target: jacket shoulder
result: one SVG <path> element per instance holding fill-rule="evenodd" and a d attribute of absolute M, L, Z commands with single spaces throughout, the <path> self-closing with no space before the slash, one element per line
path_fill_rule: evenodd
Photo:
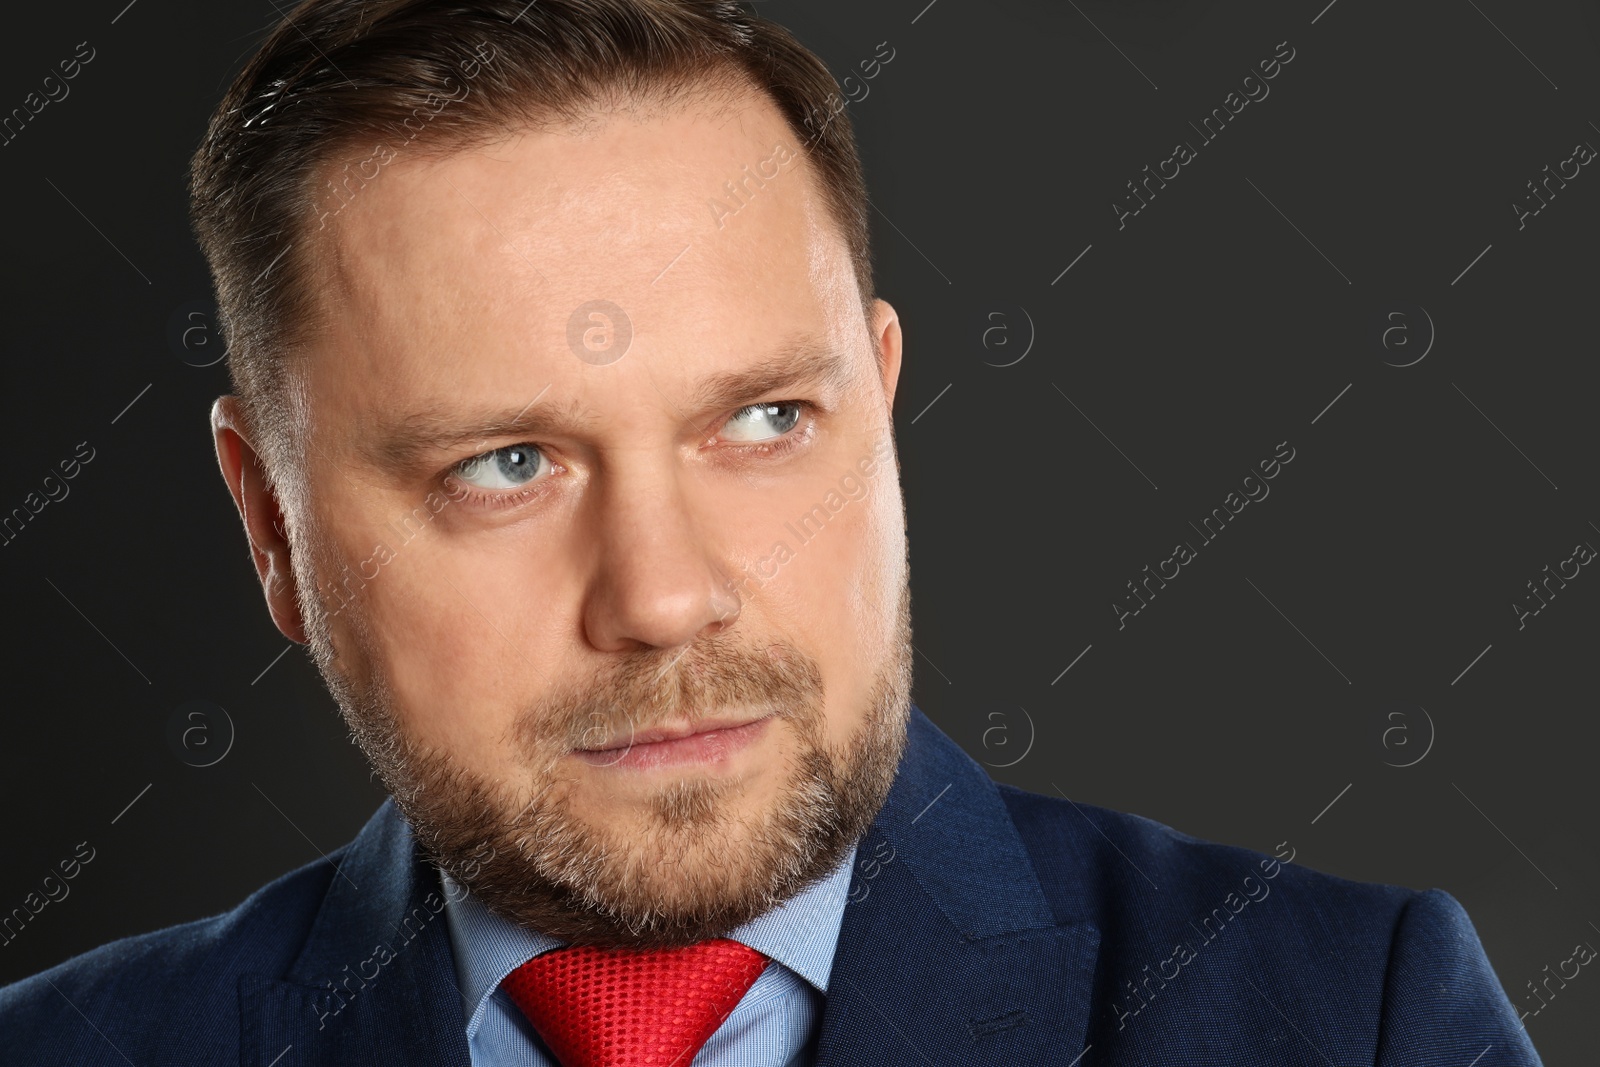
<path fill-rule="evenodd" d="M 1036 793 L 1004 784 L 997 785 L 1048 895 L 1074 882 L 1080 892 L 1097 890 L 1123 896 L 1143 886 L 1144 893 L 1168 908 L 1221 902 L 1228 893 L 1265 895 L 1274 890 L 1332 910 L 1360 911 L 1370 919 L 1379 919 L 1386 934 L 1417 891 L 1386 883 L 1356 881 L 1296 864 L 1297 851 L 1291 840 L 1278 843 L 1271 853 L 1204 840 L 1143 816 Z"/>
<path fill-rule="evenodd" d="M 1056 916 L 1088 919 L 1100 932 L 1095 1023 L 1102 1040 L 1128 1042 L 1164 1056 L 1178 1053 L 1163 1046 L 1168 1040 L 1200 1040 L 1195 1028 L 1208 1018 L 1249 1019 L 1256 1034 L 1233 1032 L 1205 1054 L 1221 1057 L 1238 1040 L 1278 1041 L 1284 1017 L 1343 1051 L 1323 1050 L 1337 1062 L 1372 1062 L 1381 1020 L 1389 952 L 1401 917 L 1417 892 L 1402 887 L 1353 881 L 1298 865 L 1292 842 L 1283 842 L 1272 853 L 1206 841 L 1145 817 L 1003 786 L 999 787 Z"/>
<path fill-rule="evenodd" d="M 170 1055 L 175 1046 L 183 1048 L 195 1062 L 230 1062 L 237 1059 L 238 978 L 245 973 L 281 974 L 292 965 L 308 935 L 334 872 L 330 862 L 319 860 L 284 875 L 253 893 L 233 909 L 215 916 L 113 941 L 0 989 L 0 1034 L 6 1035 L 0 1064 L 81 1064 L 154 1062 Z M 347 845 L 330 854 L 331 863 L 338 863 Z"/>
<path fill-rule="evenodd" d="M 1146 817 L 997 785 L 1046 895 L 1062 921 L 1087 920 L 1100 931 L 1093 1032 L 1107 1045 L 1165 1062 L 1223 1060 L 1240 1044 L 1291 1047 L 1309 1041 L 1334 1062 L 1415 1063 L 1447 1057 L 1475 1042 L 1474 1054 L 1492 1041 L 1509 1050 L 1509 1063 L 1536 1065 L 1539 1061 L 1495 975 L 1466 912 L 1450 893 L 1351 880 L 1300 865 L 1292 842 L 1280 842 L 1271 853 L 1201 840 Z"/>

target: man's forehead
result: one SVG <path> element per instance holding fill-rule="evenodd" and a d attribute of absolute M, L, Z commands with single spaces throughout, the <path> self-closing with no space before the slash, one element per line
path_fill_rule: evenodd
<path fill-rule="evenodd" d="M 634 327 L 671 346 L 689 336 L 716 337 L 727 346 L 776 343 L 765 323 L 814 325 L 827 317 L 826 304 L 855 296 L 848 251 L 815 192 L 796 140 L 771 102 L 754 95 L 733 115 L 688 107 L 640 122 L 625 114 L 578 137 L 558 130 L 524 131 L 495 145 L 434 159 L 396 161 L 360 189 L 321 237 L 329 277 L 322 290 L 331 330 L 316 348 L 337 356 L 342 368 L 368 376 L 392 375 L 399 364 L 434 388 L 447 386 L 465 358 L 480 366 L 511 356 L 530 364 L 561 355 L 584 307 L 610 308 L 598 327 Z"/>
<path fill-rule="evenodd" d="M 820 205 L 799 142 L 770 99 L 752 92 L 737 106 L 690 103 L 664 112 L 609 111 L 601 122 L 514 131 L 495 144 L 453 151 L 381 144 L 351 169 L 344 153 L 324 170 L 321 196 L 336 209 L 310 228 L 330 281 L 344 295 L 355 299 L 404 284 L 427 282 L 443 271 L 492 264 L 531 281 L 598 285 L 630 281 L 664 249 L 672 250 L 643 281 L 653 283 L 681 249 L 690 249 L 703 270 L 760 250 L 752 238 L 765 229 L 800 231 Z"/>

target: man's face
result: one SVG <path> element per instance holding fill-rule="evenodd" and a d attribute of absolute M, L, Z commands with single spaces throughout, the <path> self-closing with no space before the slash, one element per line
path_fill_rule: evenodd
<path fill-rule="evenodd" d="M 864 319 L 849 257 L 793 135 L 771 103 L 753 93 L 729 112 L 703 103 L 643 119 L 623 112 L 585 129 L 519 133 L 494 146 L 428 160 L 397 155 L 317 234 L 332 328 L 297 365 L 309 415 L 304 494 L 284 517 L 298 620 L 354 732 L 431 856 L 494 908 L 561 938 L 599 943 L 682 943 L 721 933 L 765 911 L 837 865 L 882 804 L 901 752 L 909 700 L 910 634 L 904 519 L 890 432 L 901 339 L 893 309 L 879 300 Z M 715 725 L 725 728 L 672 742 L 652 740 Z"/>

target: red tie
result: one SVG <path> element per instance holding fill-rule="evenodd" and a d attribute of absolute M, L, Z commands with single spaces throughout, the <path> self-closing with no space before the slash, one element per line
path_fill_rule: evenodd
<path fill-rule="evenodd" d="M 502 985 L 564 1067 L 687 1067 L 770 962 L 765 955 L 733 939 L 717 938 L 674 949 L 641 949 L 571 946 L 544 953 L 524 963 L 503 980 Z"/>

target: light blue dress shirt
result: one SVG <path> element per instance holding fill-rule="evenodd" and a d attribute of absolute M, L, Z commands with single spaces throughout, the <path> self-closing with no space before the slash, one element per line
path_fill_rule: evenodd
<path fill-rule="evenodd" d="M 728 936 L 770 957 L 772 961 L 692 1061 L 693 1067 L 810 1067 L 814 1062 L 817 1035 L 856 852 L 854 848 L 830 874 L 773 910 L 730 932 Z M 441 872 L 449 933 L 453 949 L 471 1061 L 474 1067 L 558 1067 L 557 1060 L 499 984 L 511 971 L 536 955 L 567 942 L 520 927 L 496 914 Z"/>

